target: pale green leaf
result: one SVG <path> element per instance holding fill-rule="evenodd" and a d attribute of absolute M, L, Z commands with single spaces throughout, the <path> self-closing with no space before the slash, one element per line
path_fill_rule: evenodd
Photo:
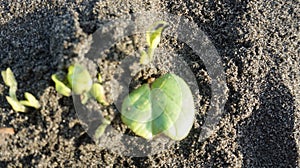
<path fill-rule="evenodd" d="M 10 104 L 14 111 L 15 110 L 17 112 L 26 112 L 26 107 L 17 100 L 8 96 L 6 96 L 6 98 L 9 104 Z"/>
<path fill-rule="evenodd" d="M 122 120 L 134 133 L 147 139 L 150 139 L 156 135 L 165 132 L 172 138 L 176 140 L 180 139 L 188 133 L 190 129 L 190 125 L 194 123 L 189 120 L 187 121 L 179 120 L 178 118 L 183 115 L 192 115 L 187 118 L 194 118 L 194 110 L 182 114 L 182 109 L 191 104 L 193 108 L 193 98 L 190 90 L 187 86 L 185 82 L 179 77 L 173 74 L 167 74 L 159 78 L 154 81 L 151 86 L 149 84 L 145 84 L 135 90 L 126 97 L 123 102 L 122 107 Z M 172 127 L 174 127 L 180 131 L 187 131 L 174 134 L 173 135 L 171 131 Z M 176 127 L 184 127 L 188 129 L 179 129 Z M 182 104 L 188 102 L 190 103 L 184 105 Z M 171 130 L 168 133 L 167 130 Z"/>
<path fill-rule="evenodd" d="M 9 88 L 9 96 L 14 99 L 17 99 L 16 95 L 17 87 L 17 82 L 11 69 L 9 68 L 8 67 L 5 71 L 1 71 L 1 73 L 3 80 L 6 86 L 7 85 Z"/>
<path fill-rule="evenodd" d="M 17 87 L 17 82 L 11 69 L 9 68 L 7 68 L 6 71 L 2 71 L 1 74 L 4 81 L 7 86 L 12 87 Z"/>
<path fill-rule="evenodd" d="M 106 128 L 110 123 L 110 121 L 104 118 L 102 120 L 102 124 L 99 125 L 94 134 L 94 137 L 96 140 L 100 138 L 104 133 L 106 129 Z"/>
<path fill-rule="evenodd" d="M 89 73 L 84 66 L 77 64 L 76 64 L 69 67 L 68 72 L 67 78 L 70 84 L 72 89 L 75 94 L 81 94 L 85 92 L 87 92 L 91 89 L 92 85 L 92 79 Z"/>
<path fill-rule="evenodd" d="M 20 101 L 20 103 L 26 106 L 32 107 L 36 109 L 39 109 L 40 108 L 40 104 L 39 102 L 31 93 L 25 92 L 25 96 L 26 100 L 24 100 Z"/>
<path fill-rule="evenodd" d="M 143 50 L 142 49 L 140 53 L 141 53 L 140 63 L 145 65 L 150 63 L 150 59 L 147 53 Z"/>
<path fill-rule="evenodd" d="M 154 51 L 157 47 L 160 42 L 161 35 L 163 30 L 168 26 L 167 22 L 161 21 L 157 21 L 159 22 L 156 22 L 152 25 L 151 26 L 146 32 L 146 40 L 148 45 L 149 45 L 148 55 L 150 58 L 150 62 L 153 56 L 154 52 Z"/>
<path fill-rule="evenodd" d="M 57 92 L 63 95 L 68 97 L 69 96 L 71 95 L 71 89 L 64 84 L 64 83 L 59 80 L 57 75 L 55 74 L 54 73 L 51 77 L 51 78 L 54 82 L 55 84 L 55 88 Z"/>
<path fill-rule="evenodd" d="M 183 96 L 182 102 L 181 111 L 178 118 L 175 122 L 172 127 L 167 130 L 164 131 L 164 134 L 175 140 L 181 140 L 185 138 L 187 136 L 193 125 L 195 112 L 195 108 L 192 94 L 187 84 L 181 78 L 177 77 L 177 82 L 180 83 L 181 88 L 182 92 L 182 98 Z"/>
<path fill-rule="evenodd" d="M 100 83 L 104 82 L 103 81 L 101 74 L 98 74 L 98 82 Z"/>
<path fill-rule="evenodd" d="M 106 99 L 104 89 L 102 85 L 98 83 L 94 83 L 92 86 L 92 89 L 90 91 L 91 95 L 100 103 L 106 106 L 109 105 L 109 104 Z"/>

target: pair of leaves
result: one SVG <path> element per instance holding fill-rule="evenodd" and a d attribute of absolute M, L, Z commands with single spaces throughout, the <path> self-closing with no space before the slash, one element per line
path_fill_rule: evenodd
<path fill-rule="evenodd" d="M 105 97 L 104 89 L 102 85 L 98 83 L 93 83 L 92 79 L 89 73 L 85 67 L 79 64 L 73 64 L 75 65 L 71 65 L 68 69 L 67 80 L 68 83 L 66 84 L 59 79 L 57 74 L 53 74 L 51 77 L 52 79 L 55 83 L 55 87 L 57 92 L 65 96 L 70 96 L 72 92 L 75 94 L 84 96 L 82 103 L 85 103 L 91 96 L 95 98 L 98 102 L 104 105 L 108 105 L 108 104 Z M 102 80 L 100 74 L 98 77 L 99 82 L 103 81 Z"/>
<path fill-rule="evenodd" d="M 157 79 L 151 84 L 145 84 L 132 92 L 124 100 L 122 106 L 122 120 L 134 133 L 147 139 L 151 139 L 158 134 L 163 133 L 171 138 L 175 140 L 181 140 L 187 136 L 193 124 L 194 116 L 194 103 L 192 94 L 188 86 L 184 81 L 184 80 L 174 74 L 167 74 Z"/>
<path fill-rule="evenodd" d="M 161 21 L 157 21 L 159 22 L 155 22 L 154 24 L 150 26 L 146 32 L 146 40 L 147 44 L 149 47 L 147 52 L 146 53 L 143 49 L 141 52 L 141 56 L 140 63 L 142 64 L 146 64 L 150 63 L 153 59 L 154 51 L 157 47 L 160 42 L 162 31 L 168 26 L 167 22 Z"/>
<path fill-rule="evenodd" d="M 9 87 L 9 96 L 6 96 L 6 98 L 8 102 L 12 107 L 15 111 L 20 112 L 26 112 L 27 110 L 28 109 L 24 106 L 32 107 L 38 109 L 40 108 L 40 105 L 38 101 L 31 93 L 25 92 L 25 99 L 27 100 L 22 100 L 20 101 L 18 100 L 16 95 L 17 87 L 17 82 L 11 69 L 7 67 L 6 71 L 2 71 L 1 74 L 5 84 Z"/>
<path fill-rule="evenodd" d="M 89 73 L 86 69 L 86 68 L 81 65 L 77 64 L 73 65 L 71 65 L 68 69 L 67 79 L 68 83 L 66 84 L 63 82 L 62 81 L 57 74 L 53 74 L 51 77 L 55 84 L 56 91 L 61 94 L 68 97 L 71 96 L 72 90 L 74 93 L 75 94 L 82 94 L 90 90 L 92 86 L 92 79 Z"/>

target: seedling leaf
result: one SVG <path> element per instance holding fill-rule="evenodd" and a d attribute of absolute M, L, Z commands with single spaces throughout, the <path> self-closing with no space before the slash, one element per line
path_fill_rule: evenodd
<path fill-rule="evenodd" d="M 157 47 L 160 41 L 161 35 L 163 30 L 168 26 L 167 22 L 161 21 L 157 21 L 159 22 L 156 22 L 151 26 L 150 27 L 146 32 L 146 40 L 149 47 L 148 54 L 151 62 L 154 52 L 154 51 Z"/>
<path fill-rule="evenodd" d="M 100 138 L 104 133 L 106 129 L 106 128 L 110 123 L 110 121 L 104 118 L 103 117 L 102 124 L 99 125 L 95 132 L 94 137 L 96 140 Z"/>
<path fill-rule="evenodd" d="M 1 74 L 4 81 L 7 86 L 12 87 L 17 87 L 17 82 L 11 69 L 9 68 L 7 68 L 6 71 L 2 71 Z"/>
<path fill-rule="evenodd" d="M 40 104 L 39 102 L 31 93 L 25 92 L 25 96 L 26 100 L 24 100 L 20 101 L 20 103 L 26 106 L 32 107 L 36 109 L 39 109 L 40 108 Z"/>
<path fill-rule="evenodd" d="M 8 67 L 5 71 L 1 71 L 1 73 L 3 80 L 6 86 L 7 85 L 9 88 L 9 96 L 14 99 L 17 99 L 16 95 L 17 87 L 17 82 L 11 69 L 9 68 Z"/>
<path fill-rule="evenodd" d="M 98 74 L 98 82 L 101 83 L 103 82 L 101 74 Z"/>
<path fill-rule="evenodd" d="M 180 140 L 185 137 L 188 133 L 193 123 L 190 118 L 194 119 L 194 103 L 192 95 L 190 90 L 184 80 L 177 76 L 173 74 L 167 74 L 159 78 L 154 81 L 151 86 L 149 84 L 145 84 L 135 90 L 126 97 L 123 102 L 122 107 L 122 121 L 134 132 L 138 135 L 143 137 L 147 139 L 150 139 L 156 135 L 164 132 L 171 138 L 175 140 Z M 178 118 L 183 115 L 189 115 L 187 121 Z M 173 127 L 179 132 L 172 133 Z M 187 106 L 192 106 L 187 110 L 183 109 Z M 186 129 L 179 129 L 183 127 Z M 184 105 L 183 103 L 188 103 Z"/>
<path fill-rule="evenodd" d="M 163 133 L 169 137 L 175 140 L 181 140 L 185 138 L 188 134 L 193 125 L 195 112 L 195 108 L 192 94 L 187 84 L 181 78 L 177 77 L 177 82 L 179 82 L 181 87 L 182 93 L 182 98 L 183 96 L 182 102 L 181 111 L 177 119 L 172 127 L 167 130 L 166 129 Z"/>
<path fill-rule="evenodd" d="M 150 59 L 147 53 L 143 50 L 141 50 L 140 55 L 141 53 L 140 63 L 143 64 L 149 64 L 150 63 Z"/>
<path fill-rule="evenodd" d="M 85 67 L 78 64 L 74 64 L 76 65 L 71 65 L 68 70 L 68 73 L 67 77 L 68 81 L 70 84 L 72 89 L 75 94 L 81 94 L 85 92 L 87 92 L 91 89 L 92 85 L 92 79 L 89 73 L 85 68 Z"/>
<path fill-rule="evenodd" d="M 6 96 L 6 98 L 9 104 L 10 104 L 14 111 L 15 110 L 17 112 L 26 112 L 26 107 L 17 100 L 8 96 Z"/>
<path fill-rule="evenodd" d="M 109 104 L 106 99 L 104 89 L 102 85 L 98 83 L 94 83 L 92 86 L 92 89 L 90 91 L 91 95 L 100 103 L 106 106 L 109 105 Z"/>
<path fill-rule="evenodd" d="M 65 96 L 69 97 L 71 94 L 71 89 L 64 84 L 64 83 L 59 80 L 57 75 L 55 74 L 54 73 L 51 77 L 51 78 L 54 82 L 55 84 L 55 88 L 57 92 Z"/>
<path fill-rule="evenodd" d="M 146 64 L 150 63 L 153 59 L 154 52 L 158 45 L 160 41 L 161 35 L 163 30 L 168 26 L 167 22 L 161 21 L 157 21 L 159 22 L 156 22 L 152 25 L 149 28 L 146 32 L 146 41 L 149 47 L 147 52 L 143 51 L 141 51 L 141 55 L 140 62 L 142 64 Z"/>

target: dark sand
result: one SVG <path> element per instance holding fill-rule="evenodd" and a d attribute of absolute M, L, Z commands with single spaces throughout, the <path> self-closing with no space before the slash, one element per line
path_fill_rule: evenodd
<path fill-rule="evenodd" d="M 41 110 L 32 110 L 26 114 L 14 112 L 4 98 L 8 91 L 1 78 L 0 85 L 0 127 L 13 127 L 16 134 L 0 138 L 0 167 L 33 167 L 37 166 L 46 167 L 82 167 L 96 165 L 100 167 L 108 166 L 123 167 L 136 167 L 299 167 L 300 113 L 300 73 L 299 40 L 300 2 L 280 0 L 270 2 L 261 0 L 254 2 L 237 0 L 233 1 L 220 1 L 216 2 L 210 0 L 197 2 L 193 0 L 159 1 L 124 0 L 120 1 L 81 0 L 61 1 L 35 1 L 9 2 L 2 0 L 0 4 L 0 71 L 11 66 L 19 83 L 18 97 L 27 90 L 37 96 L 42 104 Z M 163 11 L 176 15 L 183 15 L 196 23 L 210 38 L 222 59 L 229 92 L 228 100 L 225 106 L 225 112 L 214 134 L 204 141 L 198 142 L 201 129 L 195 126 L 188 137 L 171 148 L 158 154 L 146 157 L 129 157 L 119 155 L 106 149 L 99 148 L 85 132 L 78 121 L 71 98 L 62 97 L 55 92 L 50 76 L 57 71 L 62 69 L 71 62 L 82 57 L 88 40 L 88 36 L 94 32 L 105 23 L 122 16 L 145 10 Z M 109 79 L 113 70 L 106 66 L 112 64 L 116 61 L 108 57 L 121 54 L 112 49 L 100 65 L 104 68 L 103 77 Z M 209 98 L 209 86 L 204 79 L 197 79 L 204 98 Z M 171 42 L 164 43 L 169 46 L 177 45 Z M 201 116 L 195 123 L 201 124 Z M 204 99 L 200 104 L 205 104 L 208 100 Z"/>

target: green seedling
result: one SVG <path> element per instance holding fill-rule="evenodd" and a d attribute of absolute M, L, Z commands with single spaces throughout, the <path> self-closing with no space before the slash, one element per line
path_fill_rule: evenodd
<path fill-rule="evenodd" d="M 39 109 L 40 107 L 40 105 L 38 101 L 31 93 L 25 92 L 25 96 L 26 100 L 21 100 L 20 103 L 26 106 L 32 107 L 36 109 Z"/>
<path fill-rule="evenodd" d="M 68 69 L 68 73 L 66 77 L 67 84 L 63 82 L 59 79 L 57 74 L 53 74 L 51 77 L 55 84 L 56 91 L 61 94 L 68 97 L 72 94 L 72 92 L 76 95 L 81 95 L 81 103 L 84 104 L 92 97 L 94 98 L 100 103 L 106 106 L 110 104 L 106 101 L 106 99 L 103 87 L 100 83 L 102 82 L 102 79 L 100 74 L 98 74 L 98 79 L 99 83 L 93 83 L 91 76 L 85 67 L 79 64 L 73 64 L 75 65 L 71 65 Z"/>
<path fill-rule="evenodd" d="M 155 136 L 162 133 L 175 140 L 181 140 L 187 136 L 193 124 L 194 116 L 194 103 L 192 94 L 188 86 L 184 81 L 184 80 L 174 74 L 167 74 L 157 79 L 151 84 L 145 84 L 132 92 L 124 100 L 122 106 L 122 121 L 136 134 L 147 139 L 151 139 Z"/>
<path fill-rule="evenodd" d="M 106 128 L 111 122 L 110 120 L 103 118 L 102 120 L 102 124 L 99 125 L 94 134 L 94 139 L 97 140 L 103 135 L 106 129 Z"/>
<path fill-rule="evenodd" d="M 91 88 L 93 83 L 92 80 L 92 79 L 89 73 L 84 66 L 77 64 L 73 65 L 71 65 L 68 69 L 68 73 L 67 77 L 68 81 L 71 86 L 72 90 L 75 94 L 80 94 L 88 92 Z"/>
<path fill-rule="evenodd" d="M 146 41 L 148 46 L 148 50 L 147 52 L 142 50 L 141 52 L 141 56 L 140 63 L 143 64 L 148 64 L 153 60 L 154 52 L 160 42 L 162 31 L 168 26 L 167 22 L 162 21 L 158 21 L 149 27 L 149 28 L 146 32 Z"/>
<path fill-rule="evenodd" d="M 8 96 L 6 96 L 6 99 L 13 109 L 14 111 L 19 112 L 26 112 L 27 110 L 25 106 L 18 101 L 18 100 Z"/>
<path fill-rule="evenodd" d="M 58 79 L 58 75 L 57 74 L 53 74 L 51 77 L 51 78 L 54 82 L 55 84 L 55 88 L 57 92 L 67 97 L 69 97 L 71 94 L 71 89 Z"/>
<path fill-rule="evenodd" d="M 13 99 L 17 99 L 16 95 L 17 87 L 17 82 L 11 69 L 9 68 L 7 68 L 6 71 L 2 71 L 1 74 L 5 84 L 6 85 L 9 87 L 9 96 L 13 98 Z"/>
<path fill-rule="evenodd" d="M 6 71 L 2 71 L 1 74 L 5 84 L 9 87 L 9 96 L 6 96 L 6 98 L 8 102 L 16 112 L 26 112 L 27 110 L 26 106 L 31 107 L 38 109 L 40 108 L 40 104 L 38 101 L 31 93 L 25 92 L 25 99 L 27 100 L 22 100 L 20 101 L 18 100 L 16 95 L 17 87 L 17 82 L 11 69 L 7 67 Z"/>
<path fill-rule="evenodd" d="M 109 104 L 106 99 L 104 89 L 102 85 L 98 83 L 94 83 L 92 86 L 92 88 L 90 92 L 91 95 L 100 103 L 106 106 L 109 105 Z"/>

